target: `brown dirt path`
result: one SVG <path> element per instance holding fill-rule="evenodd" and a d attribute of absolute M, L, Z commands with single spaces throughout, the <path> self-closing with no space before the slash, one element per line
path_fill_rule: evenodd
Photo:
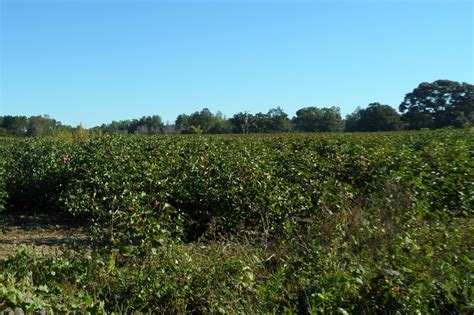
<path fill-rule="evenodd" d="M 24 247 L 37 253 L 45 255 L 48 254 L 60 253 L 67 249 L 74 249 L 77 245 L 84 244 L 87 240 L 87 236 L 84 228 L 76 219 L 62 216 L 56 216 L 49 214 L 34 214 L 26 212 L 10 211 L 0 215 L 0 261 L 15 253 L 17 249 Z"/>

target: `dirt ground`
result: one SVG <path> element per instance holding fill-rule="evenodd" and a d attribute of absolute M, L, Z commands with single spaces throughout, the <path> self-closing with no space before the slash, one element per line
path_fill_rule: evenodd
<path fill-rule="evenodd" d="M 22 211 L 11 211 L 1 214 L 0 219 L 0 260 L 4 259 L 23 246 L 40 254 L 48 254 L 59 253 L 67 249 L 72 249 L 88 240 L 84 228 L 80 223 L 69 217 L 59 216 L 55 217 L 50 214 L 33 214 Z"/>

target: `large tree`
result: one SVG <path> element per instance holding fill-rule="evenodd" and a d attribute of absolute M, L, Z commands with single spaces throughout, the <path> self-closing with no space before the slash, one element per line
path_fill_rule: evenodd
<path fill-rule="evenodd" d="M 241 112 L 236 114 L 231 118 L 230 117 L 229 121 L 231 124 L 233 133 L 247 133 L 252 132 L 255 124 L 255 116 L 247 112 Z"/>
<path fill-rule="evenodd" d="M 229 121 L 232 126 L 232 131 L 235 133 L 259 133 L 282 132 L 286 132 L 291 131 L 292 127 L 291 121 L 286 113 L 279 107 L 270 109 L 267 113 L 262 113 L 260 112 L 254 115 L 250 114 L 247 112 L 236 113 Z"/>
<path fill-rule="evenodd" d="M 26 135 L 29 122 L 28 118 L 25 116 L 3 116 L 2 125 L 0 127 L 4 128 L 9 135 L 18 136 L 22 136 Z"/>
<path fill-rule="evenodd" d="M 266 131 L 271 132 L 286 132 L 290 131 L 292 127 L 290 119 L 289 119 L 287 114 L 285 113 L 281 107 L 277 107 L 277 108 L 270 109 L 266 115 L 267 120 L 266 121 Z"/>
<path fill-rule="evenodd" d="M 346 117 L 344 123 L 344 131 L 349 132 L 353 132 L 358 131 L 359 125 L 358 127 L 359 120 L 360 122 L 362 109 L 360 106 L 356 106 L 358 107 L 350 114 L 346 115 Z"/>
<path fill-rule="evenodd" d="M 316 107 L 308 107 L 297 110 L 295 118 L 293 118 L 294 128 L 299 131 L 308 132 L 319 132 L 342 131 L 343 127 L 343 122 L 340 114 L 340 110 L 338 107 L 324 108 L 320 109 Z"/>
<path fill-rule="evenodd" d="M 408 129 L 437 128 L 448 126 L 462 127 L 469 126 L 474 126 L 474 86 L 467 83 L 463 83 L 447 80 L 438 80 L 432 83 L 423 82 L 410 93 L 406 95 L 404 100 L 400 105 L 399 109 L 403 114 L 403 118 L 408 125 Z"/>
<path fill-rule="evenodd" d="M 194 112 L 190 115 L 182 114 L 178 116 L 175 123 L 177 128 L 179 129 L 181 133 L 211 133 L 215 134 L 220 133 L 229 133 L 232 131 L 232 127 L 230 123 L 224 116 L 220 111 L 214 114 L 207 108 L 202 109 L 204 110 Z"/>
<path fill-rule="evenodd" d="M 346 117 L 346 131 L 390 131 L 399 130 L 402 125 L 401 119 L 399 113 L 395 109 L 388 105 L 384 105 L 376 102 L 368 105 L 368 107 L 364 109 L 359 108 L 353 113 Z"/>
<path fill-rule="evenodd" d="M 208 132 L 212 134 L 222 134 L 231 133 L 232 131 L 232 125 L 228 119 L 226 118 L 222 112 L 218 111 L 214 116 L 213 114 L 213 121 L 211 127 L 210 127 Z"/>
<path fill-rule="evenodd" d="M 52 135 L 54 130 L 60 125 L 60 123 L 46 115 L 44 116 L 34 116 L 30 117 L 26 133 L 29 136 L 39 136 Z"/>
<path fill-rule="evenodd" d="M 139 119 L 117 121 L 113 121 L 109 124 L 103 124 L 99 129 L 105 133 L 114 134 L 132 134 L 151 135 L 162 134 L 164 126 L 161 117 L 157 115 L 151 116 L 144 116 Z"/>
<path fill-rule="evenodd" d="M 128 132 L 130 133 L 148 135 L 154 135 L 163 133 L 163 123 L 161 117 L 157 115 L 151 116 L 145 116 L 137 120 L 135 119 L 131 121 L 128 128 Z"/>
<path fill-rule="evenodd" d="M 184 133 L 190 128 L 190 116 L 186 114 L 179 114 L 175 122 L 175 125 L 179 132 Z"/>

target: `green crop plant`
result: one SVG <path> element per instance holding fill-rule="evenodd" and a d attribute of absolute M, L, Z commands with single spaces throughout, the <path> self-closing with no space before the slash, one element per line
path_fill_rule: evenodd
<path fill-rule="evenodd" d="M 176 136 L 90 136 L 73 140 L 52 138 L 0 139 L 0 205 L 4 202 L 7 211 L 45 211 L 54 214 L 63 213 L 76 216 L 91 228 L 94 244 L 72 253 L 43 257 L 21 251 L 0 264 L 0 308 L 20 306 L 28 310 L 103 312 L 228 313 L 472 313 L 473 228 L 474 190 L 474 134 L 470 129 L 425 131 L 337 134 L 196 135 Z"/>

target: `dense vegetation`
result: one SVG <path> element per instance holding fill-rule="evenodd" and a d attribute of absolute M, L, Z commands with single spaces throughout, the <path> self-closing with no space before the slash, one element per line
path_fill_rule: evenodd
<path fill-rule="evenodd" d="M 0 160 L 5 164 L 1 197 L 5 195 L 8 212 L 23 209 L 34 211 L 48 209 L 51 214 L 68 213 L 89 224 L 95 246 L 57 256 L 40 257 L 28 252 L 20 252 L 0 264 L 0 306 L 21 306 L 27 309 L 81 310 L 116 312 L 147 311 L 162 312 L 377 312 L 468 313 L 473 311 L 473 243 L 474 169 L 473 165 L 474 135 L 470 129 L 410 132 L 353 134 L 301 134 L 155 137 L 123 136 L 80 137 L 74 140 L 49 138 L 1 139 Z"/>
<path fill-rule="evenodd" d="M 174 124 L 164 124 L 160 116 L 146 116 L 139 119 L 116 121 L 90 129 L 88 133 L 99 134 L 135 134 L 146 135 L 169 134 L 200 134 L 259 133 L 294 132 L 385 131 L 431 129 L 447 127 L 461 128 L 474 126 L 474 85 L 446 80 L 438 80 L 432 83 L 422 83 L 412 92 L 407 94 L 404 100 L 399 107 L 399 113 L 393 107 L 376 102 L 369 104 L 367 108 L 357 107 L 355 111 L 342 119 L 339 107 L 334 106 L 321 108 L 312 106 L 299 109 L 294 117 L 290 118 L 280 107 L 271 109 L 266 113 L 253 114 L 246 112 L 237 113 L 228 119 L 220 112 L 214 114 L 207 108 L 189 115 L 183 114 L 179 115 Z M 19 136 L 47 136 L 51 135 L 71 138 L 85 130 L 80 126 L 75 128 L 63 125 L 47 116 L 34 116 L 29 118 L 22 116 L 0 116 L 0 135 Z"/>

